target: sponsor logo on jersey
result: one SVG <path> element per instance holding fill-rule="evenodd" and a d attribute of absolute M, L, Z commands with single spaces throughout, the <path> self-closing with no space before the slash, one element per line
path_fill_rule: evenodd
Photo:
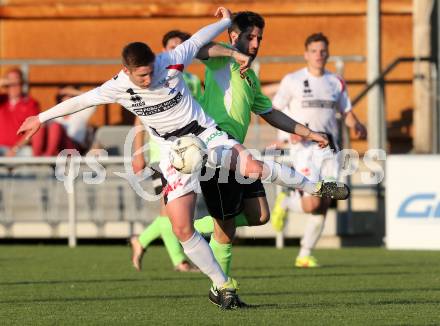
<path fill-rule="evenodd" d="M 307 79 L 303 81 L 303 97 L 312 97 L 312 91 L 310 87 L 309 81 Z"/>
<path fill-rule="evenodd" d="M 174 78 L 176 76 L 168 76 L 165 78 L 158 82 L 160 83 L 158 84 L 162 85 L 162 83 L 164 87 L 169 89 L 169 91 L 168 95 L 172 95 L 173 94 L 177 91 L 176 87 L 174 87 L 170 86 L 170 80 Z"/>
<path fill-rule="evenodd" d="M 142 107 L 146 105 L 144 101 L 139 101 L 141 102 L 136 102 L 132 104 L 132 107 Z"/>
<path fill-rule="evenodd" d="M 211 141 L 217 137 L 219 137 L 223 135 L 224 133 L 223 131 L 217 130 L 217 131 L 209 135 L 206 139 L 205 144 L 207 144 Z"/>
<path fill-rule="evenodd" d="M 302 107 L 305 108 L 316 108 L 331 109 L 335 109 L 336 107 L 336 103 L 335 101 L 325 100 L 321 100 L 317 99 L 315 100 L 308 100 L 302 101 Z"/>
<path fill-rule="evenodd" d="M 169 100 L 162 103 L 151 106 L 145 107 L 137 108 L 133 110 L 137 115 L 142 116 L 147 116 L 163 112 L 168 110 L 174 107 L 180 102 L 183 97 L 181 93 L 179 91 L 176 96 L 173 98 Z"/>
<path fill-rule="evenodd" d="M 141 102 L 142 100 L 142 98 L 137 94 L 133 91 L 134 90 L 130 88 L 125 91 L 131 95 L 131 96 L 130 100 L 134 102 Z"/>

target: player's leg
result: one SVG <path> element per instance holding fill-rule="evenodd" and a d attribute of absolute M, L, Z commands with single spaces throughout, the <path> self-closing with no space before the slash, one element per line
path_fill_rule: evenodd
<path fill-rule="evenodd" d="M 179 240 L 187 257 L 205 274 L 212 280 L 214 290 L 219 294 L 218 305 L 224 309 L 233 309 L 239 307 L 239 300 L 236 293 L 237 289 L 237 282 L 224 274 L 220 266 L 216 260 L 210 247 L 206 241 L 199 233 L 194 230 L 193 222 L 196 200 L 196 195 L 193 191 L 199 187 L 199 179 L 194 175 L 188 175 L 182 174 L 175 170 L 166 158 L 161 160 L 160 167 L 166 182 L 163 193 L 167 211 L 169 217 L 172 225 L 173 232 Z"/>
<path fill-rule="evenodd" d="M 242 210 L 243 206 L 242 201 L 242 187 L 235 179 L 235 173 L 226 169 L 220 168 L 214 170 L 207 168 L 202 171 L 202 176 L 212 176 L 209 178 L 203 178 L 200 182 L 201 189 L 203 194 L 208 211 L 213 218 L 213 233 L 211 236 L 210 245 L 218 262 L 222 268 L 223 272 L 227 275 L 229 274 L 232 255 L 232 241 L 235 235 L 235 224 L 234 217 L 238 215 Z"/>
<path fill-rule="evenodd" d="M 312 252 L 322 234 L 324 227 L 326 214 L 331 202 L 329 198 L 319 198 L 311 196 L 307 194 L 303 194 L 301 201 L 301 205 L 304 212 L 307 216 L 307 220 L 303 236 L 300 243 L 301 248 L 295 262 L 295 266 L 300 267 L 317 267 L 319 266 L 315 257 L 312 256 Z M 309 147 L 312 154 L 308 162 L 303 165 L 309 171 L 311 180 L 317 180 L 323 177 L 336 179 L 338 174 L 338 163 L 330 151 L 318 148 L 313 145 Z"/>
<path fill-rule="evenodd" d="M 236 171 L 243 176 L 255 179 L 259 179 L 286 187 L 291 187 L 302 190 L 319 197 L 328 197 L 336 199 L 346 199 L 349 194 L 349 188 L 343 183 L 319 181 L 320 182 L 312 182 L 292 168 L 282 164 L 272 161 L 267 161 L 263 162 L 255 159 L 246 148 L 224 132 L 214 128 L 209 128 L 197 135 L 204 141 L 208 148 L 208 161 L 207 166 L 212 167 L 217 167 L 221 166 L 227 169 Z"/>
<path fill-rule="evenodd" d="M 287 166 L 273 161 L 267 161 L 263 162 L 255 159 L 243 145 L 239 144 L 235 144 L 232 148 L 227 148 L 220 145 L 212 149 L 209 153 L 209 164 L 220 165 L 232 170 L 238 170 L 239 174 L 248 177 L 256 179 L 261 179 L 267 182 L 271 182 L 286 187 L 290 187 L 304 191 L 318 197 L 328 197 L 336 199 L 346 199 L 349 194 L 349 189 L 345 184 L 334 181 L 329 182 L 325 181 L 312 182 L 293 168 Z M 225 161 L 220 158 L 229 155 L 230 160 Z"/>
<path fill-rule="evenodd" d="M 227 277 L 222 271 L 219 265 L 216 261 L 212 252 L 207 242 L 199 233 L 194 230 L 192 222 L 195 206 L 196 195 L 193 191 L 189 193 L 169 201 L 166 206 L 167 210 L 172 226 L 173 232 L 179 240 L 183 248 L 185 253 L 198 268 L 212 280 L 216 287 L 220 287 L 227 281 Z"/>
<path fill-rule="evenodd" d="M 175 270 L 181 272 L 195 272 L 199 270 L 191 265 L 188 260 L 184 253 L 183 249 L 179 241 L 173 232 L 171 223 L 168 217 L 164 216 L 165 217 L 161 217 L 160 230 L 160 236 L 161 236 L 168 254 L 170 258 Z"/>
<path fill-rule="evenodd" d="M 243 214 L 246 218 L 248 226 L 256 226 L 265 224 L 269 221 L 270 217 L 270 211 L 265 191 L 263 186 L 260 180 L 256 180 L 255 182 L 243 186 L 244 190 L 243 200 L 244 206 Z M 239 222 L 239 215 L 236 218 L 236 227 Z"/>
<path fill-rule="evenodd" d="M 276 231 L 281 232 L 284 228 L 288 213 L 290 211 L 297 213 L 303 213 L 300 191 L 295 189 L 282 187 L 277 196 L 274 203 L 271 214 L 271 224 Z M 311 150 L 302 142 L 290 143 L 289 150 L 289 155 L 284 160 L 284 162 L 288 162 L 289 166 L 294 166 L 296 170 L 300 172 L 310 179 L 309 168 L 311 157 Z"/>
<path fill-rule="evenodd" d="M 166 222 L 169 226 L 169 219 L 168 219 L 163 198 L 161 198 L 160 207 L 160 213 L 154 220 L 139 236 L 135 235 L 130 238 L 130 242 L 132 251 L 132 258 L 131 256 L 132 263 L 136 270 L 140 271 L 142 268 L 142 261 L 144 254 L 150 243 L 157 239 L 161 236 L 162 230 L 162 225 Z M 156 170 L 152 176 L 153 189 L 156 195 L 161 194 L 162 190 L 162 174 Z M 179 245 L 178 241 L 176 240 Z"/>
<path fill-rule="evenodd" d="M 312 251 L 315 247 L 324 229 L 326 213 L 330 203 L 330 200 L 326 198 L 320 198 L 304 195 L 301 200 L 303 209 L 307 216 L 307 220 L 303 236 L 300 243 L 300 250 L 295 262 L 295 266 L 304 268 L 313 267 L 318 267 L 317 259 L 312 256 Z"/>
<path fill-rule="evenodd" d="M 219 219 L 214 218 L 214 230 L 210 242 L 210 246 L 216 258 L 224 273 L 228 276 L 230 276 L 230 271 L 232 260 L 232 242 L 234 238 L 235 234 L 235 222 L 233 218 L 225 220 Z"/>
<path fill-rule="evenodd" d="M 140 235 L 133 235 L 130 239 L 131 250 L 132 252 L 131 259 L 133 267 L 138 271 L 141 271 L 142 267 L 142 260 L 145 252 L 150 243 L 156 239 L 160 237 L 161 229 L 161 225 L 163 222 L 163 218 L 168 219 L 167 217 L 157 216 L 152 223 L 148 225 Z"/>
<path fill-rule="evenodd" d="M 212 216 L 209 215 L 202 218 L 194 220 L 194 226 L 197 231 L 202 234 L 212 234 L 214 230 L 214 220 Z"/>
<path fill-rule="evenodd" d="M 235 181 L 235 172 L 219 168 L 214 171 L 207 169 L 207 174 L 213 176 L 200 182 L 203 195 L 210 215 L 213 216 L 213 234 L 211 235 L 210 246 L 224 273 L 229 277 L 232 260 L 232 241 L 235 235 L 235 217 L 241 212 L 243 207 L 242 200 L 243 196 L 242 191 L 242 186 Z M 219 294 L 215 287 L 212 287 L 209 293 L 209 300 L 214 304 L 219 305 Z M 243 308 L 248 306 L 237 297 L 237 308 Z"/>

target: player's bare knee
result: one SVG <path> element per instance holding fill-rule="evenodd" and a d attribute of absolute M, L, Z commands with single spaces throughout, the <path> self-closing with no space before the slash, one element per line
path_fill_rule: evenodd
<path fill-rule="evenodd" d="M 263 214 L 261 214 L 259 221 L 260 221 L 260 225 L 264 225 L 265 224 L 270 220 L 270 215 L 269 213 L 265 214 L 267 213 Z"/>
<path fill-rule="evenodd" d="M 262 174 L 263 168 L 263 164 L 261 161 L 253 160 L 248 160 L 246 164 L 245 170 L 243 174 L 246 176 L 248 176 L 254 178 L 260 178 Z"/>
<path fill-rule="evenodd" d="M 231 243 L 235 236 L 235 227 L 236 226 L 227 224 L 222 227 L 218 226 L 214 228 L 214 239 L 218 242 L 222 244 Z"/>
<path fill-rule="evenodd" d="M 186 241 L 193 235 L 194 231 L 191 227 L 186 227 L 188 226 L 183 227 L 177 226 L 173 226 L 173 231 L 176 236 L 179 240 L 180 241 Z"/>
<path fill-rule="evenodd" d="M 235 235 L 235 230 L 232 232 L 225 233 L 223 232 L 214 232 L 214 238 L 218 243 L 223 244 L 227 244 L 232 243 L 232 241 Z"/>

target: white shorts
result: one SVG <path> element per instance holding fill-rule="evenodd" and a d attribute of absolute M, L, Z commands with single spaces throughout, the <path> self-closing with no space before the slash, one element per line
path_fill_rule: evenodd
<path fill-rule="evenodd" d="M 171 164 L 169 158 L 169 144 L 161 148 L 161 158 L 159 166 L 166 182 L 163 188 L 163 194 L 165 202 L 166 203 L 191 192 L 196 192 L 200 194 L 199 173 L 191 174 L 184 174 L 177 171 Z M 210 127 L 197 136 L 206 144 L 208 149 L 212 149 L 218 147 L 227 147 L 231 148 L 239 143 L 225 132 L 220 130 L 215 127 Z"/>
<path fill-rule="evenodd" d="M 339 173 L 339 166 L 336 154 L 328 147 L 321 149 L 316 143 L 302 142 L 290 145 L 289 161 L 297 171 L 307 177 L 310 181 L 315 182 L 327 178 L 338 179 Z"/>

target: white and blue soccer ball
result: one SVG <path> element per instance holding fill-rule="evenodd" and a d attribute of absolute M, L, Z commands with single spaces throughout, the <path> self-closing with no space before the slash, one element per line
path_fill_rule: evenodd
<path fill-rule="evenodd" d="M 169 155 L 170 161 L 174 168 L 178 171 L 185 174 L 189 174 L 197 172 L 201 170 L 207 160 L 207 148 L 205 144 L 201 139 L 194 135 L 188 135 L 180 137 L 174 140 L 171 146 Z"/>

